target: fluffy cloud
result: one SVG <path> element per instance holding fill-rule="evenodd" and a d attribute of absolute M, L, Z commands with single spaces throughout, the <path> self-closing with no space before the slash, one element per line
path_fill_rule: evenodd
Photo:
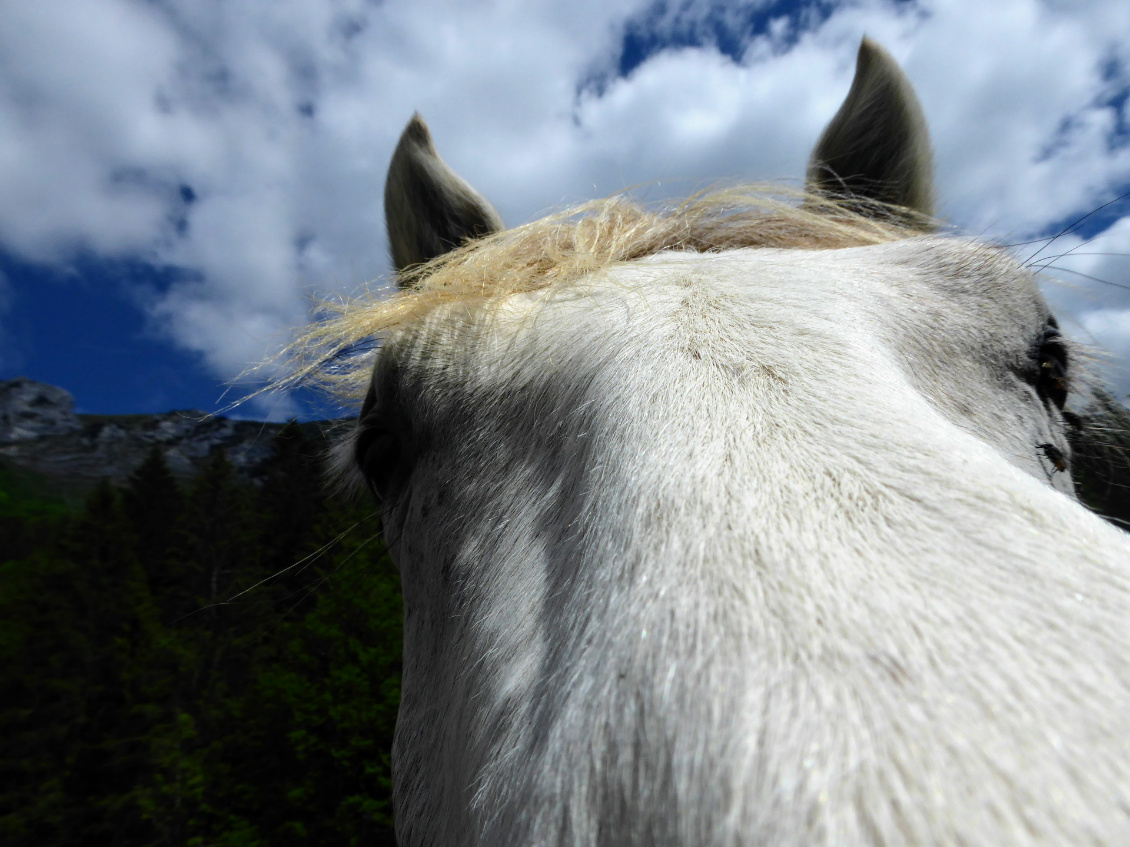
<path fill-rule="evenodd" d="M 962 229 L 1018 241 L 1046 232 L 1108 200 L 1130 180 L 1126 93 L 1130 83 L 1130 7 L 1122 0 L 1075 2 L 940 0 L 859 0 L 778 15 L 778 4 L 599 2 L 536 4 L 266 0 L 236 4 L 75 0 L 69 4 L 10 3 L 0 19 L 0 244 L 28 260 L 66 265 L 80 250 L 183 268 L 182 282 L 140 294 L 157 325 L 178 344 L 201 353 L 219 377 L 232 378 L 282 340 L 305 317 L 309 293 L 348 290 L 387 271 L 380 199 L 387 160 L 403 124 L 417 108 L 427 117 L 448 163 L 494 200 L 508 223 L 521 223 L 556 205 L 641 185 L 646 196 L 681 194 L 718 180 L 800 178 L 810 146 L 847 91 L 859 37 L 866 32 L 893 51 L 917 86 L 934 134 L 943 209 Z M 1089 285 L 1058 298 L 1080 317 L 1076 325 L 1121 356 L 1130 356 L 1126 292 L 1108 286 L 1092 304 Z M 1090 257 L 1076 272 L 1126 279 L 1126 264 Z M 1111 251 L 1128 251 L 1124 220 L 1111 227 Z M 641 53 L 621 72 L 626 35 Z"/>

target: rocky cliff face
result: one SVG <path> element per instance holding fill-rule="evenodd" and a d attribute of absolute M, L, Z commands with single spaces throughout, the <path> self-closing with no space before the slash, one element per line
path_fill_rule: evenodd
<path fill-rule="evenodd" d="M 74 401 L 70 393 L 61 388 L 23 378 L 19 378 L 6 382 L 0 382 L 0 443 L 31 440 L 46 436 L 61 435 L 82 429 L 82 423 L 74 412 Z"/>
<path fill-rule="evenodd" d="M 190 410 L 151 415 L 97 416 L 75 415 L 72 395 L 60 388 L 22 378 L 0 383 L 0 460 L 34 473 L 70 482 L 80 488 L 101 478 L 125 479 L 144 458 L 153 445 L 159 446 L 174 473 L 188 477 L 199 471 L 213 448 L 222 448 L 242 476 L 253 476 L 254 467 L 270 455 L 272 441 L 283 425 L 205 416 L 202 412 Z M 323 428 L 305 425 L 319 435 Z"/>

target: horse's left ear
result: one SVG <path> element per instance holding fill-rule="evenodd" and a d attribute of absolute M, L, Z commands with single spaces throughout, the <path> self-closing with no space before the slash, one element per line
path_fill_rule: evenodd
<path fill-rule="evenodd" d="M 414 265 L 422 264 L 457 247 L 467 240 L 500 231 L 503 227 L 502 220 L 490 203 L 446 165 L 436 150 L 428 126 L 417 112 L 402 133 L 388 170 L 384 195 L 387 232 L 394 266 L 398 273 Z"/>
<path fill-rule="evenodd" d="M 855 74 L 849 93 L 835 116 L 823 132 L 810 158 L 805 187 L 810 192 L 849 202 L 853 198 L 904 207 L 927 218 L 934 215 L 932 150 L 922 109 L 910 83 L 895 61 L 884 49 L 865 37 L 859 49 Z"/>

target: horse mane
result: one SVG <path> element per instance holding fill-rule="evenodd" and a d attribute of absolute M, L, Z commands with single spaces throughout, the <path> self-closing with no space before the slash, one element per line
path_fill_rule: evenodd
<path fill-rule="evenodd" d="M 738 186 L 698 193 L 674 207 L 650 209 L 621 195 L 593 201 L 552 214 L 535 222 L 475 239 L 398 275 L 399 291 L 387 298 L 367 288 L 357 296 L 323 301 L 312 324 L 282 354 L 290 373 L 272 387 L 287 389 L 299 384 L 316 386 L 343 403 L 363 398 L 371 372 L 374 341 L 390 331 L 417 323 L 438 307 L 455 304 L 486 305 L 512 295 L 570 283 L 611 266 L 668 251 L 707 253 L 740 248 L 834 249 L 886 243 L 920 234 L 932 224 L 903 209 L 853 199 L 850 207 L 834 199 L 764 186 Z"/>

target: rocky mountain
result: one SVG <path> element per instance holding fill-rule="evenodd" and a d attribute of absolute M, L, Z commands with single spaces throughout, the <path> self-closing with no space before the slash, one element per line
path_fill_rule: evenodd
<path fill-rule="evenodd" d="M 109 416 L 75 414 L 73 397 L 62 388 L 22 378 L 0 382 L 0 463 L 46 478 L 63 489 L 81 492 L 102 478 L 125 479 L 145 457 L 153 445 L 159 446 L 174 474 L 189 478 L 201 469 L 211 450 L 223 447 L 230 461 L 244 477 L 254 477 L 254 468 L 271 454 L 272 439 L 283 428 L 282 424 L 235 420 L 192 410 L 173 411 L 161 414 Z M 303 424 L 306 435 L 324 439 L 332 424 Z"/>
<path fill-rule="evenodd" d="M 82 429 L 82 421 L 75 415 L 73 397 L 64 389 L 23 378 L 18 378 L 7 382 L 0 382 L 0 443 L 34 440 L 44 436 L 62 435 Z"/>

